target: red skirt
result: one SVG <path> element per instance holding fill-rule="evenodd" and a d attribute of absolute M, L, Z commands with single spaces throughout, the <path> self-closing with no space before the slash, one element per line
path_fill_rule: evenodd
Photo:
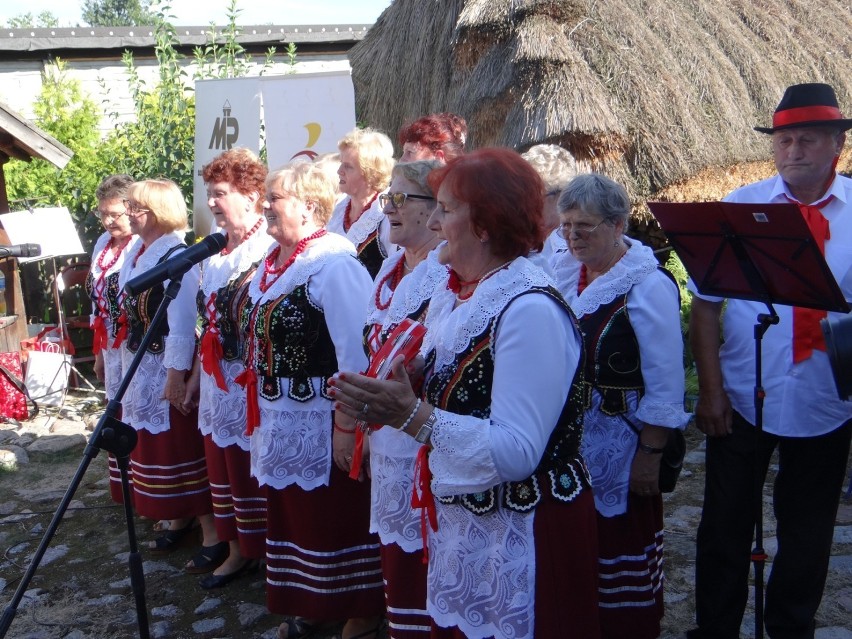
<path fill-rule="evenodd" d="M 426 607 L 426 587 L 427 565 L 423 560 L 423 550 L 412 553 L 405 552 L 396 544 L 381 544 L 381 564 L 384 577 L 387 614 L 389 626 L 389 636 L 393 639 L 425 639 L 430 636 L 431 622 Z"/>
<path fill-rule="evenodd" d="M 112 453 L 108 453 L 108 464 L 110 496 L 115 503 L 120 504 L 124 504 L 121 481 L 120 470 L 115 457 Z M 133 502 L 132 467 L 132 463 L 128 467 L 128 480 L 131 493 L 131 502 Z"/>
<path fill-rule="evenodd" d="M 535 510 L 534 527 L 536 566 L 534 614 L 534 639 L 600 639 L 598 607 L 598 549 L 596 515 L 592 490 L 585 490 L 578 498 L 568 504 L 558 501 L 546 492 Z M 458 627 L 442 628 L 433 624 L 431 638 L 436 639 L 467 639 Z"/>
<path fill-rule="evenodd" d="M 256 479 L 250 475 L 250 453 L 233 444 L 223 448 L 216 444 L 210 435 L 205 435 L 204 442 L 215 523 L 218 538 L 223 541 L 239 540 L 241 555 L 246 558 L 259 559 L 264 557 L 266 530 L 266 492 L 258 484 Z"/>
<path fill-rule="evenodd" d="M 628 495 L 627 513 L 609 518 L 598 515 L 600 577 L 599 590 L 602 637 L 609 638 L 655 639 L 661 633 L 660 622 L 664 613 L 663 588 L 663 508 L 661 496 L 641 497 L 632 494 Z"/>
<path fill-rule="evenodd" d="M 329 485 L 306 491 L 294 484 L 280 490 L 267 487 L 268 524 L 266 553 L 267 561 L 267 607 L 272 613 L 301 616 L 318 621 L 333 621 L 350 618 L 378 616 L 384 612 L 383 588 L 378 536 L 369 532 L 370 483 L 351 480 L 346 473 L 332 465 Z"/>
<path fill-rule="evenodd" d="M 204 451 L 203 439 L 197 427 L 197 414 L 195 410 L 186 416 L 170 406 L 170 429 L 162 433 L 153 434 L 145 430 L 138 430 L 138 443 L 130 455 L 133 478 L 133 495 L 135 509 L 139 515 L 153 519 L 175 519 L 186 518 L 212 513 L 212 507 Z"/>

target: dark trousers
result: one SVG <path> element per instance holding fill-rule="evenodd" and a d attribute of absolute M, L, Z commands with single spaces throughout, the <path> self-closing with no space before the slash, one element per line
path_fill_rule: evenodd
<path fill-rule="evenodd" d="M 773 489 L 773 505 L 777 523 L 778 551 L 772 562 L 766 589 L 765 624 L 768 636 L 773 639 L 814 639 L 814 618 L 821 600 L 827 574 L 835 520 L 850 447 L 852 420 L 826 435 L 815 437 L 791 438 L 762 433 L 755 455 L 755 429 L 739 413 L 734 413 L 732 435 L 707 439 L 704 507 L 697 536 L 696 577 L 696 615 L 699 628 L 688 633 L 689 639 L 737 639 L 748 596 L 748 581 L 755 520 L 754 472 L 758 463 L 761 477 L 765 477 L 772 452 L 779 447 L 779 468 Z"/>

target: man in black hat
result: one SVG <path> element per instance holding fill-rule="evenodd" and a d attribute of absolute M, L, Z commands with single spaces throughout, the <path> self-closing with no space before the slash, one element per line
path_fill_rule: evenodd
<path fill-rule="evenodd" d="M 730 298 L 724 308 L 723 343 L 719 346 L 723 299 L 700 295 L 693 287 L 690 338 L 698 369 L 700 393 L 696 413 L 697 426 L 707 435 L 705 500 L 697 537 L 696 584 L 697 629 L 686 633 L 690 639 L 737 639 L 748 595 L 750 552 L 755 522 L 755 463 L 764 478 L 774 449 L 779 452 L 774 498 L 778 546 L 766 588 L 765 626 L 772 639 L 814 638 L 814 617 L 820 603 L 827 573 L 835 519 L 852 436 L 852 402 L 839 400 L 819 323 L 825 312 L 776 305 L 780 323 L 767 331 L 763 340 L 763 383 L 766 393 L 760 442 L 755 442 L 754 373 L 754 326 L 758 313 L 765 312 L 764 304 Z M 833 88 L 824 84 L 801 84 L 788 87 L 774 114 L 772 127 L 755 129 L 772 136 L 772 153 L 779 175 L 738 189 L 725 198 L 729 202 L 772 203 L 797 203 L 847 300 L 852 301 L 852 180 L 836 174 L 836 166 L 852 120 L 842 117 Z"/>

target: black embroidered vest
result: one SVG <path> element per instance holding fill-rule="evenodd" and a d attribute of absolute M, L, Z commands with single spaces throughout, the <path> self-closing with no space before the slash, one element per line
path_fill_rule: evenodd
<path fill-rule="evenodd" d="M 127 314 L 128 323 L 127 348 L 131 353 L 135 353 L 138 349 L 145 334 L 149 329 L 153 318 L 160 304 L 164 297 L 165 287 L 164 283 L 160 283 L 134 296 L 127 295 L 124 299 L 124 309 Z M 147 350 L 155 355 L 164 351 L 165 338 L 169 333 L 168 321 L 162 321 L 153 334 Z M 186 248 L 186 245 L 181 243 L 172 247 L 158 260 L 157 264 L 164 262 L 177 250 Z"/>
<path fill-rule="evenodd" d="M 641 360 L 639 346 L 629 316 L 627 305 L 627 293 L 615 298 L 612 302 L 600 306 L 592 313 L 583 316 L 579 321 L 585 349 L 588 354 L 585 370 L 585 392 L 584 405 L 588 408 L 591 404 L 591 389 L 596 388 L 602 397 L 601 411 L 609 415 L 621 414 L 627 411 L 627 392 L 634 391 L 644 395 L 644 383 L 641 370 Z M 666 269 L 658 268 L 665 274 L 672 277 Z"/>
<path fill-rule="evenodd" d="M 379 238 L 379 225 L 365 240 L 358 245 L 357 250 L 357 257 L 367 269 L 372 279 L 376 277 L 384 260 L 388 257 L 385 253 Z"/>
<path fill-rule="evenodd" d="M 248 299 L 248 286 L 251 281 L 258 266 L 259 261 L 251 265 L 247 270 L 231 280 L 224 286 L 216 290 L 215 308 L 217 312 L 217 327 L 220 333 L 219 338 L 222 344 L 224 360 L 232 361 L 242 357 L 242 333 L 240 327 L 240 319 Z M 201 333 L 202 337 L 209 327 L 209 313 L 206 306 L 207 298 L 203 291 L 199 290 L 196 301 L 201 321 Z"/>
<path fill-rule="evenodd" d="M 307 286 L 302 284 L 286 295 L 276 299 L 262 302 L 256 310 L 248 300 L 243 310 L 242 317 L 243 330 L 247 329 L 250 317 L 254 314 L 253 337 L 253 360 L 246 363 L 257 371 L 260 396 L 270 400 L 280 399 L 285 391 L 290 399 L 303 402 L 312 399 L 316 393 L 310 378 L 317 377 L 322 378 L 320 392 L 323 397 L 330 398 L 327 392 L 327 381 L 338 369 L 335 349 L 328 329 L 323 310 L 312 304 L 308 296 Z M 289 384 L 289 388 L 281 389 L 282 382 Z"/>
<path fill-rule="evenodd" d="M 476 514 L 486 514 L 499 506 L 519 512 L 531 511 L 542 499 L 542 490 L 548 489 L 554 498 L 564 502 L 572 502 L 582 491 L 591 488 L 589 474 L 579 450 L 583 423 L 583 352 L 561 413 L 537 468 L 533 474 L 523 481 L 505 482 L 482 492 L 439 499 L 443 503 L 458 503 Z M 472 415 L 484 419 L 490 417 L 491 397 L 494 369 L 492 337 L 505 308 L 486 327 L 481 334 L 473 338 L 465 351 L 457 355 L 453 363 L 428 377 L 425 388 L 426 400 L 434 406 L 457 414 Z M 532 293 L 546 294 L 559 303 L 576 327 L 576 318 L 555 288 L 534 287 L 513 298 Z M 426 366 L 427 372 L 434 366 L 435 352 L 427 353 Z"/>
<path fill-rule="evenodd" d="M 117 320 L 121 312 L 121 308 L 119 304 L 120 291 L 118 286 L 119 272 L 115 271 L 105 278 L 105 298 L 107 310 L 112 327 L 111 329 L 112 337 L 115 337 L 118 329 Z M 87 293 L 93 304 L 94 308 L 98 308 L 98 303 L 94 291 L 94 277 L 91 271 L 87 275 L 85 286 Z"/>

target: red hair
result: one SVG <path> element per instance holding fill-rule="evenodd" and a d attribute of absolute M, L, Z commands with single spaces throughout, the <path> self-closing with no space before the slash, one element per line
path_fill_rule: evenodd
<path fill-rule="evenodd" d="M 403 126 L 399 132 L 398 139 L 401 146 L 407 143 L 418 143 L 428 148 L 433 152 L 442 151 L 447 161 L 464 153 L 464 148 L 467 135 L 467 125 L 465 119 L 453 113 L 446 112 L 442 113 L 429 114 Z"/>
<path fill-rule="evenodd" d="M 255 193 L 259 196 L 256 205 L 257 212 L 262 210 L 263 198 L 267 169 L 252 152 L 244 148 L 232 148 L 219 155 L 202 169 L 202 177 L 206 184 L 221 182 L 226 182 L 243 195 L 248 196 Z"/>
<path fill-rule="evenodd" d="M 493 254 L 507 260 L 527 255 L 532 251 L 542 251 L 545 232 L 542 216 L 544 185 L 537 172 L 516 152 L 507 148 L 484 148 L 453 159 L 445 166 L 436 169 L 429 174 L 428 181 L 433 192 L 437 193 L 442 184 L 446 185 L 455 198 L 469 205 L 472 225 L 476 232 L 487 232 Z"/>

